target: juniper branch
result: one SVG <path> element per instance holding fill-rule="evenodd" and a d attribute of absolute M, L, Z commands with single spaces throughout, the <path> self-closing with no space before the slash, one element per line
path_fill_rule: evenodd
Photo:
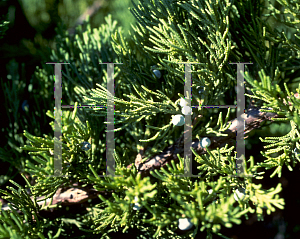
<path fill-rule="evenodd" d="M 164 167 L 173 160 L 176 162 L 179 160 L 177 154 L 182 156 L 184 151 L 183 142 L 183 136 L 175 142 L 176 143 L 168 147 L 160 154 L 156 155 L 142 163 L 141 164 L 142 156 L 142 152 L 139 153 L 136 158 L 134 164 L 137 168 L 139 173 L 141 174 L 142 178 L 150 175 L 150 171 Z M 275 113 L 265 112 L 261 112 L 261 108 L 250 105 L 251 106 L 247 109 L 247 113 L 245 113 L 240 116 L 245 122 L 245 134 L 246 134 L 257 128 L 260 128 L 262 123 L 265 121 L 273 121 L 272 118 L 279 118 L 280 116 Z M 212 142 L 209 148 L 211 150 L 223 147 L 236 137 L 236 130 L 238 118 L 228 122 L 232 123 L 229 129 L 223 132 L 228 136 L 217 136 L 210 138 L 211 142 Z M 206 149 L 201 147 L 199 140 L 192 140 L 192 147 L 198 155 L 202 155 L 207 153 Z M 297 98 L 300 96 L 296 92 L 295 97 Z M 129 168 L 133 166 L 133 164 L 131 164 L 126 167 Z"/>
<path fill-rule="evenodd" d="M 173 160 L 177 163 L 179 161 L 178 154 L 182 156 L 184 151 L 183 142 L 184 137 L 182 135 L 174 144 L 169 146 L 162 152 L 143 162 L 142 161 L 144 150 L 140 150 L 139 154 L 136 156 L 135 163 L 129 164 L 126 168 L 131 168 L 134 164 L 142 178 L 150 175 L 150 171 L 164 167 Z M 90 199 L 97 198 L 99 194 L 104 196 L 108 196 L 115 191 L 98 191 L 90 185 L 88 187 L 82 188 L 71 187 L 66 190 L 59 188 L 53 197 L 51 204 L 47 206 L 59 204 L 63 206 L 82 204 Z M 250 105 L 246 112 L 240 116 L 245 122 L 245 134 L 246 134 L 257 128 L 261 128 L 261 124 L 265 121 L 273 121 L 272 118 L 278 118 L 281 116 L 276 113 L 264 112 L 260 111 L 264 108 L 257 107 Z M 224 132 L 228 136 L 219 136 L 211 137 L 210 139 L 212 143 L 209 147 L 210 150 L 223 147 L 236 137 L 236 129 L 239 118 L 236 118 L 231 121 L 231 126 Z M 207 153 L 206 149 L 201 147 L 199 140 L 192 140 L 192 147 L 198 155 L 202 155 Z M 50 199 L 42 200 L 46 197 L 43 196 L 36 198 L 37 204 L 41 206 L 49 203 Z M 5 203 L 1 210 L 8 210 L 10 209 Z M 298 93 L 294 94 L 295 98 L 300 98 Z M 43 210 L 51 209 L 48 207 L 42 207 Z M 100 175 L 105 172 L 101 170 Z M 35 200 L 32 196 L 31 200 Z"/>
<path fill-rule="evenodd" d="M 179 160 L 177 155 L 182 156 L 184 151 L 183 142 L 183 137 L 181 137 L 176 143 L 168 147 L 160 154 L 156 155 L 142 163 L 141 162 L 142 157 L 140 152 L 137 156 L 135 161 L 135 165 L 142 177 L 150 176 L 150 171 L 166 166 L 166 164 L 173 160 L 176 162 Z M 262 122 L 268 120 L 272 121 L 271 118 L 275 118 L 279 116 L 275 113 L 271 113 L 261 112 L 259 108 L 252 107 L 240 117 L 245 120 L 245 134 L 259 127 Z M 212 142 L 209 148 L 211 150 L 224 147 L 232 139 L 236 138 L 236 129 L 238 118 L 231 121 L 232 125 L 224 132 L 228 136 L 217 136 L 210 138 L 211 142 Z M 206 153 L 206 149 L 201 147 L 199 140 L 192 140 L 192 147 L 198 155 L 202 155 Z M 129 168 L 134 164 L 131 164 L 126 167 Z"/>

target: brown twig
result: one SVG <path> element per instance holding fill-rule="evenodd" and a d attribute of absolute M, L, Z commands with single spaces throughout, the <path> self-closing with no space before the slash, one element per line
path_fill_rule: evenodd
<path fill-rule="evenodd" d="M 94 2 L 92 6 L 91 6 L 77 19 L 74 27 L 68 29 L 68 31 L 70 35 L 74 35 L 76 27 L 80 24 L 81 26 L 86 19 L 88 15 L 90 18 L 97 13 L 97 12 L 103 4 L 104 2 L 104 0 L 98 0 Z"/>
<path fill-rule="evenodd" d="M 47 210 L 49 209 L 48 206 L 59 204 L 66 206 L 77 204 L 81 204 L 84 203 L 90 199 L 92 199 L 97 198 L 100 193 L 101 195 L 105 196 L 110 192 L 106 191 L 98 191 L 94 189 L 90 186 L 89 186 L 82 188 L 77 188 L 73 187 L 66 189 L 68 190 L 63 191 L 62 188 L 59 188 L 54 195 L 52 201 L 50 205 L 51 199 L 52 198 L 49 198 L 45 199 L 45 196 L 37 197 L 37 198 L 33 196 L 30 197 L 32 201 L 36 201 L 37 205 L 41 207 L 45 205 L 44 209 Z M 10 210 L 9 206 L 5 203 L 1 210 Z M 15 207 L 14 204 L 13 207 Z"/>

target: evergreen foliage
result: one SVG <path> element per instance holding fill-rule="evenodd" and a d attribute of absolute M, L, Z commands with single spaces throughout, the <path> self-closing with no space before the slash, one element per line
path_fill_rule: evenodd
<path fill-rule="evenodd" d="M 0 191 L 11 204 L 9 212 L 2 210 L 0 216 L 0 238 L 76 238 L 75 234 L 69 233 L 76 227 L 84 233 L 79 237 L 112 238 L 115 232 L 129 233 L 131 229 L 139 230 L 138 238 L 193 238 L 203 231 L 208 239 L 215 235 L 225 238 L 219 231 L 223 226 L 228 228 L 255 213 L 259 220 L 263 220 L 263 209 L 268 214 L 285 206 L 284 199 L 279 197 L 281 184 L 267 190 L 261 189 L 263 185 L 254 183 L 251 177 L 229 177 L 236 172 L 234 142 L 228 142 L 224 147 L 215 149 L 206 148 L 206 153 L 193 151 L 193 164 L 197 164 L 197 178 L 176 176 L 184 174 L 184 159 L 179 155 L 179 163 L 172 162 L 144 177 L 138 173 L 139 169 L 132 164 L 141 150 L 146 150 L 141 163 L 161 152 L 183 135 L 182 127 L 172 125 L 172 115 L 181 114 L 180 101 L 184 87 L 184 65 L 178 62 L 194 62 L 192 73 L 192 105 L 222 105 L 236 103 L 234 90 L 237 72 L 231 62 L 254 62 L 253 66 L 246 66 L 245 85 L 250 98 L 256 99 L 255 104 L 263 112 L 270 112 L 283 116 L 272 120 L 287 121 L 292 128 L 285 136 L 260 138 L 267 148 L 274 148 L 260 153 L 266 158 L 264 162 L 256 162 L 253 154 L 245 162 L 245 174 L 251 174 L 256 179 L 262 180 L 264 172 L 260 169 L 273 170 L 272 176 L 281 177 L 282 168 L 295 169 L 300 160 L 299 127 L 300 100 L 294 96 L 295 91 L 300 93 L 299 76 L 300 55 L 299 8 L 296 1 L 276 1 L 283 6 L 278 11 L 269 0 L 267 9 L 265 1 L 193 0 L 142 0 L 131 9 L 138 22 L 130 34 L 130 39 L 125 39 L 122 28 L 117 28 L 110 15 L 106 19 L 107 24 L 92 30 L 88 22 L 77 28 L 75 36 L 70 36 L 65 29 L 59 29 L 56 50 L 52 52 L 49 61 L 71 63 L 62 67 L 62 105 L 75 105 L 73 110 L 62 110 L 62 154 L 63 166 L 62 173 L 69 177 L 47 177 L 53 174 L 54 162 L 53 154 L 54 142 L 53 136 L 36 137 L 24 129 L 24 135 L 30 143 L 21 148 L 30 152 L 22 174 L 27 185 L 26 189 L 11 180 L 16 187 Z M 72 187 L 76 181 L 83 187 L 91 184 L 96 191 L 112 191 L 108 198 L 99 193 L 100 203 L 88 205 L 86 212 L 76 215 L 66 213 L 53 219 L 42 217 L 42 210 L 63 210 L 61 205 L 39 205 L 36 198 L 51 199 L 60 187 Z M 115 152 L 116 168 L 115 174 L 122 177 L 100 177 L 106 166 L 106 108 L 77 108 L 81 105 L 107 105 L 107 75 L 105 62 L 123 63 L 115 66 L 115 134 L 116 148 Z M 193 109 L 193 117 L 202 116 L 193 126 L 193 140 L 206 137 L 223 136 L 230 125 L 229 120 L 234 119 L 235 110 L 228 109 L 224 118 L 220 109 L 208 109 L 199 107 Z M 35 75 L 45 86 L 42 96 L 48 99 L 54 80 L 53 65 L 46 65 L 41 69 L 37 69 Z M 291 34 L 272 28 L 267 20 L 271 16 L 295 31 Z M 182 218 L 189 218 L 194 226 L 183 233 L 178 230 L 178 220 Z M 81 145 L 87 141 L 91 146 L 91 150 L 83 150 Z M 28 173 L 35 183 L 31 184 L 24 174 Z M 54 113 L 48 109 L 47 115 L 54 120 Z M 155 75 L 152 70 L 160 70 L 162 77 Z M 135 204 L 140 206 L 138 210 L 132 209 Z M 54 121 L 50 124 L 54 132 Z M 276 157 L 268 156 L 275 153 Z M 281 19 L 278 15 L 286 16 Z"/>

